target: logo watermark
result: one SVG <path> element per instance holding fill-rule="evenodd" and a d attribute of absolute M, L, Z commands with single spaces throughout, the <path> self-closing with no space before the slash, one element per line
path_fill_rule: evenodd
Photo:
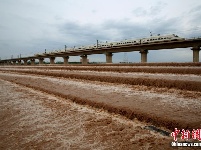
<path fill-rule="evenodd" d="M 195 146 L 196 147 L 201 146 L 201 143 L 187 142 L 173 142 L 172 141 L 171 146 L 177 146 L 180 147 L 178 146 L 183 147 L 185 146 L 186 147 L 191 147 Z"/>
<path fill-rule="evenodd" d="M 171 143 L 171 146 L 187 146 L 191 147 L 192 146 L 197 146 L 195 147 L 201 146 L 201 142 L 186 142 L 186 141 L 190 140 L 194 140 L 201 141 L 201 129 L 193 129 L 192 131 L 181 129 L 183 130 L 177 130 L 179 129 L 175 128 L 175 131 L 171 133 L 172 138 L 173 136 L 174 142 Z M 178 142 L 177 139 L 178 141 L 178 137 L 180 134 L 180 139 L 183 140 L 185 140 L 185 142 Z"/>

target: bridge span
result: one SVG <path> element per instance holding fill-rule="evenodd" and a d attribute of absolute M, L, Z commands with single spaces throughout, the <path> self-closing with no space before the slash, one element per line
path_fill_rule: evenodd
<path fill-rule="evenodd" d="M 39 60 L 39 64 L 43 64 L 45 58 L 49 58 L 50 60 L 50 64 L 54 64 L 55 62 L 55 58 L 58 57 L 62 57 L 64 60 L 64 64 L 68 64 L 69 57 L 72 56 L 80 56 L 82 59 L 82 64 L 87 64 L 88 62 L 87 56 L 89 55 L 98 54 L 105 54 L 106 56 L 106 63 L 112 63 L 112 59 L 113 53 L 126 52 L 138 51 L 141 55 L 141 62 L 145 63 L 147 60 L 148 51 L 151 50 L 173 49 L 176 48 L 189 48 L 192 50 L 193 54 L 193 62 L 199 62 L 199 53 L 201 45 L 201 38 L 197 38 L 195 39 L 189 39 L 176 41 L 160 42 L 154 43 L 150 43 L 144 44 L 146 43 L 135 45 L 124 45 L 112 47 L 113 46 L 109 47 L 105 48 L 106 47 L 100 47 L 92 49 L 79 50 L 64 51 L 49 53 L 43 53 L 28 57 L 17 58 L 1 60 L 0 63 L 2 65 L 13 65 L 17 64 L 21 65 L 23 60 L 23 64 L 26 65 L 28 61 L 31 61 L 31 65 L 35 65 L 35 60 L 37 59 Z"/>

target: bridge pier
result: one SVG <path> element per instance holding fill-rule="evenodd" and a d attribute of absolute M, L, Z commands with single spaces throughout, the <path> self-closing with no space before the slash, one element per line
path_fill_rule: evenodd
<path fill-rule="evenodd" d="M 106 63 L 112 63 L 112 58 L 113 54 L 111 53 L 107 53 L 105 54 L 106 56 Z"/>
<path fill-rule="evenodd" d="M 27 60 L 22 60 L 24 61 L 24 65 L 27 65 Z"/>
<path fill-rule="evenodd" d="M 35 65 L 35 59 L 31 59 L 30 62 L 31 60 L 31 65 Z"/>
<path fill-rule="evenodd" d="M 44 59 L 45 58 L 39 58 L 39 65 L 42 65 L 44 62 L 43 63 Z"/>
<path fill-rule="evenodd" d="M 64 61 L 64 65 L 68 64 L 68 62 L 69 56 L 65 56 L 64 58 L 63 56 Z"/>
<path fill-rule="evenodd" d="M 89 64 L 88 63 L 87 55 L 83 55 L 79 57 L 83 58 L 81 60 L 81 61 L 83 65 Z"/>
<path fill-rule="evenodd" d="M 7 65 L 11 65 L 11 61 L 9 61 L 8 60 Z"/>
<path fill-rule="evenodd" d="M 147 58 L 148 50 L 140 50 L 139 54 L 140 52 L 141 54 L 141 61 L 142 63 L 146 63 L 147 62 Z"/>
<path fill-rule="evenodd" d="M 21 65 L 21 60 L 18 60 L 18 65 Z"/>
<path fill-rule="evenodd" d="M 8 65 L 8 62 L 6 61 L 4 61 L 4 65 Z"/>
<path fill-rule="evenodd" d="M 200 47 L 198 46 L 194 47 L 190 50 L 193 50 L 193 62 L 199 62 L 199 55 Z"/>
<path fill-rule="evenodd" d="M 54 60 L 55 62 L 55 57 L 50 57 L 50 64 L 55 64 L 55 63 Z"/>
<path fill-rule="evenodd" d="M 16 66 L 16 61 L 12 61 L 14 66 L 15 64 Z"/>

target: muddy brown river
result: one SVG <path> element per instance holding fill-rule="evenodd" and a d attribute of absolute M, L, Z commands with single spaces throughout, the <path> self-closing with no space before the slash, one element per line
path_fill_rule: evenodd
<path fill-rule="evenodd" d="M 184 91 L 176 89 L 149 87 L 142 85 L 135 85 L 119 84 L 115 83 L 56 77 L 18 72 L 11 72 L 8 70 L 0 68 L 0 149 L 85 149 L 96 149 L 101 150 L 118 149 L 116 150 L 145 149 L 172 149 L 171 144 L 174 138 L 167 134 L 173 131 L 172 127 L 183 128 L 199 128 L 201 124 L 200 119 L 201 109 L 201 93 L 198 91 Z M 185 79 L 193 80 L 197 80 L 200 76 L 190 75 Z M 156 131 L 147 127 L 153 126 L 160 130 Z M 136 72 L 133 76 L 140 76 Z M 173 75 L 174 79 L 180 75 Z M 183 149 L 181 146 L 174 149 Z M 106 71 L 102 76 L 107 73 Z"/>

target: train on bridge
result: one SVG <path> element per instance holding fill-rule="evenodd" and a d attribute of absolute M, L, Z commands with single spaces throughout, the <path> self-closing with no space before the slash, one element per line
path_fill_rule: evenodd
<path fill-rule="evenodd" d="M 161 42 L 179 41 L 185 40 L 185 38 L 182 38 L 177 35 L 173 34 L 169 35 L 162 35 L 164 36 L 159 35 L 155 36 L 151 36 L 147 38 L 136 39 L 124 40 L 117 42 L 107 42 L 107 40 L 104 44 L 103 42 L 91 45 L 76 47 L 72 48 L 68 48 L 64 50 L 60 50 L 60 51 L 57 50 L 53 52 L 45 53 L 48 54 L 60 53 L 68 52 L 66 51 L 70 52 L 86 50 L 91 50 L 99 48 L 108 48 L 115 47 L 128 46 L 144 44 L 158 43 Z M 35 56 L 39 55 L 40 54 L 35 54 Z"/>
<path fill-rule="evenodd" d="M 109 42 L 103 43 L 102 43 L 86 46 L 80 47 L 77 49 L 89 49 L 102 48 L 100 47 L 107 48 L 112 47 L 127 46 L 134 45 L 145 44 L 154 43 L 163 42 L 176 41 L 181 40 L 185 40 L 185 38 L 182 38 L 174 34 L 170 34 L 172 35 L 166 35 L 162 36 L 158 35 L 156 36 L 152 36 L 148 38 L 137 39 L 125 40 L 119 42 L 115 42 L 107 43 Z"/>

